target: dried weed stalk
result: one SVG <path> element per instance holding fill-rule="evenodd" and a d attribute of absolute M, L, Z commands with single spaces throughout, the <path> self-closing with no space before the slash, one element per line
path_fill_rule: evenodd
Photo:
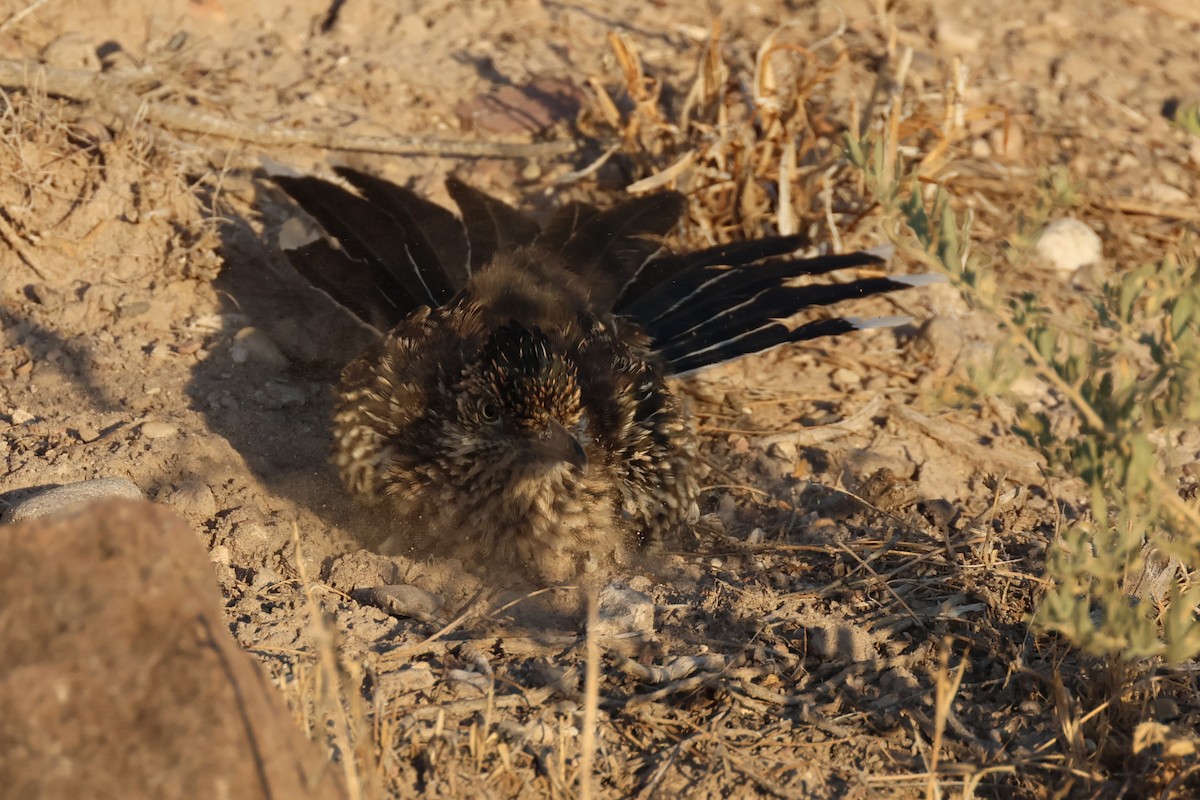
<path fill-rule="evenodd" d="M 827 178 L 825 172 L 838 158 L 831 136 L 837 131 L 826 115 L 820 89 L 844 64 L 848 56 L 842 47 L 827 56 L 786 40 L 786 29 L 775 30 L 758 49 L 751 74 L 742 74 L 727 63 L 717 25 L 698 62 L 694 79 L 675 109 L 669 108 L 660 81 L 646 73 L 634 43 L 614 33 L 608 37 L 623 76 L 623 85 L 616 98 L 597 76 L 588 80 L 596 102 L 580 123 L 584 133 L 599 138 L 616 138 L 620 143 L 620 152 L 632 181 L 629 192 L 646 192 L 669 186 L 684 192 L 692 199 L 691 226 L 704 243 L 719 243 L 769 232 L 798 233 L 801 220 L 808 219 Z"/>

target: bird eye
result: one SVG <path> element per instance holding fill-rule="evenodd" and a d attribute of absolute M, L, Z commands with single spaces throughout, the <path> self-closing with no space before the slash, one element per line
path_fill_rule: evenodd
<path fill-rule="evenodd" d="M 499 417 L 498 410 L 494 404 L 490 403 L 485 403 L 480 410 L 481 415 L 484 421 L 491 423 L 497 421 Z"/>

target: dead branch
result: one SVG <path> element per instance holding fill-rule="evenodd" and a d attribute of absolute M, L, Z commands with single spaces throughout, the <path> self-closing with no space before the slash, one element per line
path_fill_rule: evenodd
<path fill-rule="evenodd" d="M 0 86 L 28 91 L 37 91 L 91 106 L 94 113 L 106 124 L 130 124 L 139 119 L 169 129 L 224 138 L 265 147 L 295 146 L 302 145 L 334 150 L 404 155 L 516 158 L 543 158 L 572 152 L 576 147 L 573 141 L 527 143 L 468 141 L 411 135 L 379 136 L 356 135 L 333 129 L 281 127 L 273 124 L 244 122 L 162 102 L 138 93 L 134 84 L 144 84 L 147 77 L 64 69 L 21 60 L 0 59 Z"/>

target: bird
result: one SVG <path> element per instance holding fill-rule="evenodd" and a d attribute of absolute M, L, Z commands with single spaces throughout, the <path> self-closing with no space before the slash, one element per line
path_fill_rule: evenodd
<path fill-rule="evenodd" d="M 541 226 L 526 214 L 452 176 L 445 181 L 458 215 L 396 183 L 350 167 L 335 167 L 336 178 L 276 174 L 274 181 L 325 233 L 285 255 L 301 276 L 376 332 L 378 338 L 339 375 L 332 422 L 333 462 L 352 497 L 384 512 L 393 549 L 457 559 L 475 573 L 552 585 L 626 570 L 698 520 L 697 435 L 687 408 L 669 381 L 723 362 L 790 343 L 900 322 L 896 319 L 868 320 L 838 316 L 796 322 L 796 314 L 817 306 L 924 285 L 937 276 L 874 275 L 829 284 L 810 280 L 843 269 L 882 266 L 886 254 L 874 250 L 803 258 L 799 253 L 810 244 L 804 235 L 776 235 L 676 253 L 663 245 L 686 212 L 688 199 L 674 190 L 634 196 L 605 209 L 579 201 L 565 203 Z"/>

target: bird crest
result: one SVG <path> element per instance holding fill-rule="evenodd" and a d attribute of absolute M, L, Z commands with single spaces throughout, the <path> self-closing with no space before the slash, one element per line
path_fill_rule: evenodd
<path fill-rule="evenodd" d="M 513 319 L 492 333 L 482 351 L 481 361 L 500 402 L 519 418 L 536 418 L 546 414 L 554 415 L 578 405 L 579 394 L 574 365 L 563 354 L 554 352 L 549 338 L 539 327 L 528 328 Z"/>

